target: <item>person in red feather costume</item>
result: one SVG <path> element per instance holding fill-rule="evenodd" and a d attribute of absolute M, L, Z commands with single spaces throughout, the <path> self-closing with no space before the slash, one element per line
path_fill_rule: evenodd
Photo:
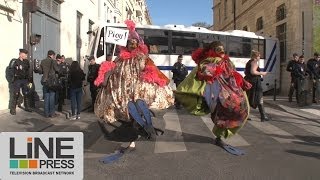
<path fill-rule="evenodd" d="M 118 57 L 113 61 L 107 61 L 101 64 L 98 77 L 95 81 L 95 85 L 102 86 L 97 96 L 95 104 L 95 114 L 103 121 L 110 123 L 117 121 L 131 122 L 128 112 L 127 105 L 129 101 L 134 101 L 138 99 L 143 99 L 148 104 L 150 108 L 161 109 L 167 108 L 174 104 L 173 93 L 170 87 L 168 86 L 169 80 L 155 65 L 148 55 L 148 49 L 135 30 L 135 26 L 134 22 L 127 20 L 126 22 L 129 32 L 128 42 L 126 47 L 121 47 Z"/>
<path fill-rule="evenodd" d="M 216 137 L 216 144 L 226 149 L 227 151 L 238 155 L 240 152 L 234 153 L 234 147 L 227 149 L 221 139 L 222 137 L 227 138 L 234 134 L 243 126 L 249 115 L 249 105 L 245 91 L 251 88 L 251 84 L 246 81 L 236 70 L 234 65 L 226 54 L 225 54 L 223 45 L 220 41 L 215 41 L 205 48 L 200 48 L 193 52 L 192 57 L 197 65 L 184 81 L 179 85 L 175 94 L 177 98 L 188 111 L 195 115 L 200 115 L 200 116 L 211 113 L 211 119 L 215 125 L 212 131 Z"/>

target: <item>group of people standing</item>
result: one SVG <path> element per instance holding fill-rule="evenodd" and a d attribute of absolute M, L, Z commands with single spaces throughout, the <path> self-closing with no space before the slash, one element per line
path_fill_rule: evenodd
<path fill-rule="evenodd" d="M 64 55 L 55 54 L 54 50 L 49 50 L 46 58 L 41 61 L 39 65 L 34 67 L 33 71 L 37 73 L 42 74 L 41 83 L 43 87 L 44 111 L 44 116 L 47 118 L 59 116 L 56 112 L 56 104 L 58 107 L 58 111 L 63 112 L 63 106 L 67 98 L 71 100 L 71 113 L 72 115 L 70 119 L 74 120 L 80 118 L 82 98 L 82 92 L 83 82 L 85 79 L 85 74 L 81 68 L 79 62 L 74 61 L 70 64 L 65 61 Z M 34 97 L 35 91 L 32 76 L 32 71 L 29 60 L 27 59 L 28 51 L 24 49 L 20 49 L 19 54 L 19 58 L 16 59 L 12 59 L 6 71 L 6 77 L 8 81 L 10 97 L 9 104 L 10 113 L 16 116 L 16 106 L 22 103 L 19 99 L 21 96 L 21 90 L 24 98 L 24 106 L 26 111 L 32 112 L 35 107 Z M 94 58 L 90 60 L 92 65 L 89 66 L 89 71 L 88 82 L 92 82 L 91 84 L 92 95 L 96 94 L 97 89 L 94 89 L 93 83 L 94 78 L 91 74 L 97 73 L 98 69 L 93 72 L 91 66 L 93 66 Z M 53 88 L 54 81 L 56 84 Z"/>
<path fill-rule="evenodd" d="M 298 56 L 297 52 L 293 54 L 292 60 L 290 60 L 287 66 L 286 70 L 290 72 L 291 74 L 291 82 L 288 96 L 289 98 L 289 102 L 292 102 L 292 98 L 295 90 L 295 92 L 296 100 L 298 104 L 302 103 L 302 99 L 300 98 L 307 98 L 309 97 L 304 97 L 305 92 L 309 93 L 309 90 L 312 91 L 312 102 L 315 103 L 319 103 L 320 93 L 320 57 L 319 53 L 315 52 L 314 57 L 310 59 L 305 64 L 305 59 L 303 55 Z"/>

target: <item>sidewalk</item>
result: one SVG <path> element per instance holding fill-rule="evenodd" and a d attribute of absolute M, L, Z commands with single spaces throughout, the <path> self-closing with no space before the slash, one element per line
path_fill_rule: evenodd
<path fill-rule="evenodd" d="M 43 131 L 58 132 L 62 131 L 67 132 L 83 132 L 85 141 L 85 147 L 87 147 L 91 141 L 92 138 L 96 139 L 100 137 L 102 133 L 101 132 L 97 122 L 98 119 L 94 113 L 88 112 L 88 108 L 90 103 L 84 102 L 82 106 L 82 110 L 79 120 L 71 120 L 67 118 L 71 112 L 70 100 L 65 100 L 66 103 L 63 107 L 63 112 L 56 112 L 59 116 L 52 118 L 45 118 L 43 115 L 43 101 L 38 102 L 36 105 L 37 108 L 31 113 L 17 107 L 17 115 L 11 115 L 8 110 L 0 110 L 0 132 L 39 132 Z"/>
<path fill-rule="evenodd" d="M 288 97 L 284 96 L 277 96 L 275 102 L 273 96 L 264 96 L 264 102 L 266 106 L 270 106 L 273 108 L 279 109 L 286 112 L 299 116 L 309 119 L 320 119 L 320 104 L 317 104 L 313 103 L 312 105 L 308 106 L 301 107 L 297 105 L 296 101 L 294 99 L 292 103 L 288 101 Z"/>

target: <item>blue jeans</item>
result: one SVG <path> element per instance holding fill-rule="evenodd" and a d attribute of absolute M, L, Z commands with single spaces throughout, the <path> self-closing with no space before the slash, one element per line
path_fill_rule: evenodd
<path fill-rule="evenodd" d="M 46 117 L 53 116 L 55 113 L 55 91 L 49 90 L 44 84 L 43 88 L 44 104 L 44 113 Z"/>
<path fill-rule="evenodd" d="M 72 116 L 77 115 L 79 115 L 81 111 L 81 106 L 82 92 L 82 88 L 71 88 L 70 91 L 71 102 L 71 106 Z M 77 108 L 77 113 L 76 111 Z"/>

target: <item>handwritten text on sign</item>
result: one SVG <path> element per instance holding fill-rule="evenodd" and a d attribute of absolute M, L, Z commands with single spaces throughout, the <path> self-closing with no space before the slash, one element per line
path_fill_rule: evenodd
<path fill-rule="evenodd" d="M 107 27 L 106 38 L 106 42 L 107 42 L 123 46 L 126 46 L 129 32 L 128 30 L 121 29 L 117 28 Z"/>

